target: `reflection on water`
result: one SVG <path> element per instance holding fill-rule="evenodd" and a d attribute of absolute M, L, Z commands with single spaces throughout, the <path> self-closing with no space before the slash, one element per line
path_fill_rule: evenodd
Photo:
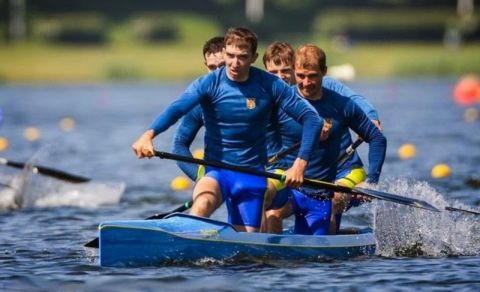
<path fill-rule="evenodd" d="M 429 211 L 378 201 L 349 210 L 342 221 L 345 226 L 376 227 L 379 256 L 342 261 L 324 262 L 272 262 L 210 263 L 206 261 L 184 266 L 133 268 L 99 268 L 96 251 L 84 249 L 82 245 L 95 237 L 98 223 L 105 220 L 142 218 L 174 209 L 190 199 L 190 192 L 173 192 L 169 186 L 172 179 L 181 174 L 174 162 L 155 159 L 137 160 L 132 153 L 130 145 L 164 107 L 183 90 L 185 84 L 114 84 L 110 85 L 52 86 L 0 86 L 0 107 L 4 113 L 0 136 L 8 138 L 10 147 L 0 155 L 16 161 L 26 161 L 33 157 L 40 164 L 91 178 L 91 183 L 75 184 L 0 167 L 0 181 L 16 185 L 22 191 L 0 188 L 0 202 L 21 203 L 22 208 L 11 210 L 0 207 L 0 290 L 106 290 L 119 291 L 168 289 L 175 290 L 207 290 L 248 291 L 264 289 L 328 290 L 371 289 L 377 290 L 414 289 L 457 289 L 468 290 L 479 284 L 479 217 L 455 212 L 433 213 Z M 479 210 L 478 186 L 480 154 L 480 121 L 464 122 L 464 109 L 453 104 L 451 95 L 455 79 L 359 81 L 348 85 L 368 97 L 378 110 L 388 143 L 387 157 L 378 189 L 405 196 L 424 200 L 440 208 L 448 206 Z M 430 177 L 431 168 L 438 163 L 446 163 L 452 169 L 452 176 L 437 181 Z M 397 159 L 397 149 L 406 142 L 416 146 L 416 156 L 408 160 Z M 174 127 L 154 140 L 159 150 L 169 150 Z M 32 143 L 25 140 L 22 132 L 32 125 L 39 130 L 40 138 Z M 76 127 L 68 133 L 60 129 L 59 122 L 66 117 L 73 118 Z M 226 213 L 223 206 L 213 217 L 224 220 Z M 202 148 L 202 138 L 197 138 L 192 149 Z M 360 156 L 366 157 L 368 146 L 359 147 Z"/>

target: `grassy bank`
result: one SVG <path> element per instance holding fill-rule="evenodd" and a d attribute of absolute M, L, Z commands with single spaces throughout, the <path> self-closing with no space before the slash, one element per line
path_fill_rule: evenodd
<path fill-rule="evenodd" d="M 0 82 L 44 82 L 55 83 L 78 82 L 92 82 L 114 80 L 169 80 L 190 79 L 205 72 L 202 62 L 201 49 L 203 42 L 180 45 L 171 44 L 165 45 L 126 45 L 84 46 L 55 46 L 38 43 L 27 43 L 12 45 L 0 44 Z M 466 73 L 480 73 L 480 63 L 476 61 L 480 56 L 480 44 L 462 47 L 456 50 L 447 50 L 442 45 L 422 44 L 362 44 L 340 51 L 329 45 L 322 45 L 327 52 L 329 66 L 347 63 L 353 64 L 360 78 L 458 75 Z M 261 66 L 262 46 L 259 50 L 260 57 L 256 65 Z"/>

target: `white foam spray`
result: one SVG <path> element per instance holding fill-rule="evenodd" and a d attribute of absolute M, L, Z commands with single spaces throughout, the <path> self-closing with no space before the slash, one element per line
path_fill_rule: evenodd
<path fill-rule="evenodd" d="M 12 177 L 9 182 L 11 188 L 2 188 L 0 191 L 0 209 L 32 208 L 35 207 L 56 207 L 65 206 L 93 208 L 105 205 L 111 205 L 118 204 L 125 189 L 125 183 L 119 182 L 92 181 L 84 183 L 71 183 L 31 173 L 27 175 L 23 172 Z"/>
<path fill-rule="evenodd" d="M 373 205 L 374 225 L 377 241 L 377 253 L 382 256 L 390 257 L 397 256 L 430 256 L 434 257 L 445 256 L 476 255 L 480 254 L 480 215 L 475 215 L 456 212 L 443 211 L 439 213 L 384 201 L 376 200 Z M 403 178 L 384 182 L 378 186 L 379 190 L 426 201 L 442 210 L 447 206 L 452 206 L 465 209 L 471 208 L 458 203 L 452 204 L 446 201 L 444 197 L 435 190 L 426 182 L 410 181 Z"/>

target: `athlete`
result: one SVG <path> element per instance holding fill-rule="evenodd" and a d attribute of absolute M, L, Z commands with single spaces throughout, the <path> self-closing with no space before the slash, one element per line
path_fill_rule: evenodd
<path fill-rule="evenodd" d="M 285 42 L 278 42 L 278 41 L 271 44 L 267 47 L 265 52 L 263 56 L 263 63 L 267 71 L 277 76 L 283 80 L 287 83 L 291 85 L 295 84 L 294 69 L 294 56 L 295 52 L 289 43 Z"/>
<path fill-rule="evenodd" d="M 224 54 L 225 66 L 193 81 L 183 94 L 166 108 L 155 120 L 149 129 L 138 138 L 132 146 L 137 158 L 154 157 L 153 138 L 167 129 L 180 118 L 197 105 L 201 105 L 205 127 L 205 159 L 255 169 L 262 169 L 267 162 L 266 139 L 267 126 L 273 108 L 279 107 L 303 126 L 301 139 L 302 143 L 297 157 L 285 174 L 286 186 L 297 187 L 303 183 L 303 174 L 307 165 L 313 145 L 320 132 L 323 122 L 318 113 L 291 88 L 285 83 L 269 73 L 251 66 L 257 57 L 257 38 L 253 32 L 244 28 L 230 28 L 224 38 L 225 45 Z M 266 182 L 265 178 L 222 169 L 207 167 L 205 175 L 198 180 L 193 191 L 193 204 L 190 214 L 208 217 L 225 200 L 230 221 L 239 231 L 256 232 L 260 225 Z"/>
<path fill-rule="evenodd" d="M 223 36 L 217 36 L 210 39 L 205 43 L 203 47 L 203 51 L 204 63 L 207 68 L 209 72 L 213 71 L 225 65 L 225 62 L 223 54 L 224 44 L 224 40 Z"/>
<path fill-rule="evenodd" d="M 296 84 L 294 73 L 295 63 L 295 53 L 292 47 L 288 43 L 280 42 L 273 42 L 267 49 L 263 57 L 263 62 L 267 71 L 271 72 L 291 84 Z M 267 232 L 278 233 L 282 232 L 282 220 L 291 214 L 290 210 L 282 207 L 285 203 L 290 191 L 280 182 L 275 180 L 269 180 L 269 190 L 265 200 L 267 223 L 265 228 Z M 322 80 L 323 87 L 332 90 L 353 100 L 367 115 L 372 121 L 376 125 L 381 129 L 376 110 L 373 107 L 364 97 L 356 93 L 341 83 L 330 77 L 324 76 Z M 362 167 L 363 165 L 358 155 L 355 153 L 339 166 L 336 179 L 337 182 L 347 186 L 352 187 L 365 180 L 366 174 Z M 337 218 L 341 218 L 341 214 L 345 207 L 345 200 L 350 198 L 348 196 L 336 193 L 332 205 L 331 234 L 335 234 L 340 222 Z M 342 138 L 341 150 L 343 154 L 352 142 L 350 133 L 347 131 Z M 278 143 L 269 143 L 269 156 L 282 151 Z M 322 130 L 321 141 L 327 138 L 330 126 L 326 119 Z M 353 204 L 358 205 L 358 200 L 352 200 L 349 206 Z M 283 138 L 291 141 L 295 139 L 285 137 Z M 275 173 L 281 171 L 280 169 L 274 169 Z M 288 135 L 288 132 L 281 134 Z M 279 167 L 284 168 L 284 164 Z"/>

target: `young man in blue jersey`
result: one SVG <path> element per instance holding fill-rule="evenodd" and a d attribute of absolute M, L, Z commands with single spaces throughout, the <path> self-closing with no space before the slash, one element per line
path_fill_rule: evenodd
<path fill-rule="evenodd" d="M 181 96 L 168 106 L 155 120 L 149 129 L 138 138 L 131 147 L 139 158 L 154 156 L 153 138 L 168 128 L 197 105 L 201 104 L 205 128 L 205 160 L 214 161 L 256 169 L 263 169 L 267 162 L 266 133 L 272 109 L 277 106 L 304 125 L 302 132 L 301 145 L 298 156 L 285 174 L 285 184 L 295 188 L 303 183 L 303 174 L 310 158 L 310 153 L 322 127 L 322 120 L 311 106 L 297 95 L 294 89 L 288 87 L 284 82 L 264 71 L 251 66 L 257 57 L 257 38 L 253 32 L 244 28 L 231 28 L 226 32 L 224 54 L 225 66 L 194 81 Z M 262 213 L 262 207 L 267 184 L 264 178 L 216 168 L 207 167 L 205 175 L 197 181 L 193 193 L 194 202 L 190 214 L 208 217 L 225 200 L 230 222 L 241 231 L 255 232 L 259 229 Z"/>
<path fill-rule="evenodd" d="M 320 115 L 333 120 L 332 136 L 324 142 L 319 141 L 318 147 L 312 154 L 312 159 L 307 170 L 307 176 L 323 180 L 331 181 L 335 180 L 339 150 L 347 137 L 351 141 L 348 126 L 357 131 L 370 141 L 370 158 L 372 176 L 368 176 L 372 182 L 377 180 L 384 158 L 384 138 L 362 111 L 357 105 L 353 92 L 336 81 L 325 78 L 327 82 L 322 89 L 322 81 L 326 72 L 325 55 L 319 48 L 310 45 L 300 48 L 297 52 L 295 64 L 295 76 L 299 92 L 315 106 Z M 296 231 L 305 234 L 319 234 L 336 233 L 329 230 L 330 212 L 329 207 L 332 203 L 325 197 L 325 190 L 310 190 L 294 191 L 293 204 L 289 203 L 286 207 L 282 207 L 289 194 L 290 190 L 277 183 L 277 193 L 271 210 L 267 211 L 268 232 L 281 233 L 281 220 L 291 214 L 293 205 L 296 210 Z M 281 115 L 279 121 L 281 140 L 285 147 L 295 144 L 295 134 L 298 129 L 298 125 L 289 119 Z M 339 170 L 337 174 L 352 179 L 352 173 Z M 319 192 L 325 199 L 320 202 L 310 199 L 309 196 L 318 196 Z M 288 155 L 283 162 L 279 161 L 274 167 L 281 168 L 289 159 Z M 332 113 L 345 111 L 343 116 Z M 274 146 L 272 152 L 277 152 Z M 322 98 L 323 93 L 326 97 Z"/>
<path fill-rule="evenodd" d="M 295 51 L 287 42 L 275 42 L 267 47 L 263 57 L 263 62 L 266 70 L 282 79 L 289 84 L 296 84 L 294 73 L 295 61 Z M 285 185 L 275 180 L 269 180 L 269 194 L 267 195 L 265 205 L 267 209 L 267 229 L 269 232 L 278 233 L 282 231 L 282 220 L 289 215 L 284 209 L 280 208 L 284 203 L 284 199 L 280 198 L 274 201 L 272 206 L 272 201 L 277 192 L 285 188 Z M 323 87 L 330 89 L 349 97 L 357 103 L 377 127 L 381 130 L 377 112 L 371 104 L 365 98 L 331 77 L 324 76 L 322 83 Z M 352 187 L 366 179 L 366 174 L 362 167 L 363 165 L 358 155 L 355 153 L 339 166 L 336 179 L 342 184 Z M 334 234 L 336 229 L 333 226 L 339 226 L 342 213 L 346 205 L 344 197 L 346 195 L 336 193 L 332 204 L 332 229 L 331 233 Z M 343 154 L 352 143 L 350 135 L 346 132 L 341 148 Z M 326 119 L 322 130 L 321 141 L 327 138 L 330 126 Z M 279 149 L 274 147 L 268 154 L 273 156 Z"/>

